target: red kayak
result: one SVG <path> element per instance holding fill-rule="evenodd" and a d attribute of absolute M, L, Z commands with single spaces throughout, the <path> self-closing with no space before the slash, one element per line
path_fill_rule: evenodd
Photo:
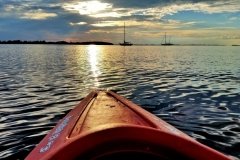
<path fill-rule="evenodd" d="M 80 103 L 80 104 L 64 117 L 48 134 L 26 158 L 28 160 L 48 159 L 55 160 L 80 159 L 85 160 L 91 159 L 96 160 L 142 159 L 155 160 L 189 159 L 202 160 L 230 160 L 231 158 L 219 152 L 200 143 L 167 123 L 126 99 L 110 91 L 93 91 L 84 99 Z"/>

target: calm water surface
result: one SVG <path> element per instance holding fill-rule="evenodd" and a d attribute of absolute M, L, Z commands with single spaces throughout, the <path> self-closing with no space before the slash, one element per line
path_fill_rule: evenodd
<path fill-rule="evenodd" d="M 0 45 L 0 158 L 5 159 L 23 159 L 56 123 L 77 104 L 84 97 L 94 88 L 109 88 L 126 97 L 203 143 L 227 154 L 240 158 L 240 47 L 229 47 L 219 46 L 215 47 L 185 46 L 134 46 L 130 47 L 112 46 L 70 46 L 48 45 Z"/>

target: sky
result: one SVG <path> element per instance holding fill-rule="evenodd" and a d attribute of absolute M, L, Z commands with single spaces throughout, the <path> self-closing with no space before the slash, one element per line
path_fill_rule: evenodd
<path fill-rule="evenodd" d="M 240 0 L 0 0 L 0 40 L 35 40 L 58 41 L 64 40 L 67 41 L 104 41 L 118 43 L 123 41 L 123 24 L 126 23 L 126 40 L 136 44 L 162 44 L 163 36 L 166 32 L 169 41 L 176 44 L 216 44 L 225 45 L 240 44 Z"/>

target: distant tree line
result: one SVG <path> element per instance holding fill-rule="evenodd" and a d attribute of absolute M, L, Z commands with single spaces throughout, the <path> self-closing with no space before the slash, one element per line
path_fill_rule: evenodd
<path fill-rule="evenodd" d="M 8 40 L 6 41 L 0 41 L 0 44 L 53 44 L 68 45 L 89 45 L 93 44 L 96 45 L 113 45 L 113 43 L 108 42 L 96 41 L 80 42 L 68 42 L 64 41 L 48 42 L 44 40 L 42 41 L 29 41 L 13 40 Z"/>

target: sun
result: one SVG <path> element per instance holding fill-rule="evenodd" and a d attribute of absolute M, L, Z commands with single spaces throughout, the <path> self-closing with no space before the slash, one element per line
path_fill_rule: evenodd
<path fill-rule="evenodd" d="M 99 1 L 93 0 L 95 1 L 90 1 L 80 2 L 72 4 L 67 4 L 63 7 L 69 10 L 72 10 L 77 11 L 82 15 L 90 15 L 95 14 L 108 9 L 112 8 L 112 5 L 108 3 L 104 3 Z"/>

